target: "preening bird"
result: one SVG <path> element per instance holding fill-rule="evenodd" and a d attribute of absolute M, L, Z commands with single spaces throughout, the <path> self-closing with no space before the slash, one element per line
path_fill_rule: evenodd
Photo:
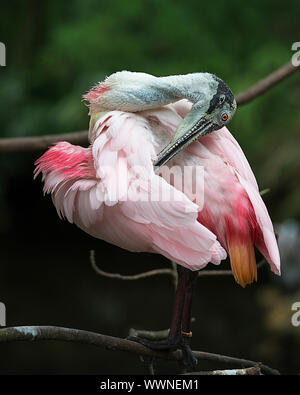
<path fill-rule="evenodd" d="M 197 272 L 209 263 L 218 264 L 229 255 L 234 278 L 243 287 L 257 279 L 254 245 L 259 249 L 269 263 L 273 272 L 280 275 L 280 258 L 271 220 L 259 192 L 255 177 L 239 145 L 225 126 L 235 113 L 236 103 L 232 92 L 222 80 L 208 72 L 165 77 L 156 77 L 147 74 L 122 71 L 111 75 L 91 89 L 83 98 L 89 102 L 90 113 L 89 148 L 84 148 L 60 141 L 36 161 L 35 177 L 41 172 L 43 176 L 45 193 L 51 193 L 58 214 L 91 235 L 131 251 L 160 253 L 178 264 L 179 278 L 169 336 L 166 341 L 150 341 L 138 338 L 132 339 L 154 349 L 182 349 L 185 363 L 193 366 L 196 362 L 187 340 L 191 337 L 190 318 L 192 294 Z M 199 169 L 203 171 L 188 176 L 185 169 Z M 176 169 L 173 179 L 166 170 Z"/>

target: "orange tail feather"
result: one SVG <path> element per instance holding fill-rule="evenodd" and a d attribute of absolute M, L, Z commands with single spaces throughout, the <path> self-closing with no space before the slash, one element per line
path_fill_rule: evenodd
<path fill-rule="evenodd" d="M 254 251 L 254 247 L 250 238 L 248 243 L 237 239 L 235 240 L 230 240 L 228 243 L 228 247 L 230 259 L 231 266 L 234 277 L 237 283 L 244 287 L 248 284 L 252 283 L 253 281 L 257 281 L 257 268 L 255 255 Z"/>

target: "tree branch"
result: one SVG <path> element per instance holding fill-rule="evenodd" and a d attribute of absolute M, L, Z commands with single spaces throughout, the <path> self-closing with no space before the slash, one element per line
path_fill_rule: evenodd
<path fill-rule="evenodd" d="M 88 143 L 88 131 L 82 131 L 80 132 L 73 132 L 65 134 L 51 135 L 46 135 L 37 137 L 7 138 L 0 139 L 0 152 L 17 152 L 40 151 L 44 150 L 54 143 L 60 141 L 66 141 L 76 145 L 84 145 Z M 255 84 L 247 90 L 236 95 L 236 100 L 239 106 L 240 105 L 246 104 L 265 92 L 278 83 L 300 69 L 300 66 L 293 66 L 292 63 L 288 63 Z"/>
<path fill-rule="evenodd" d="M 88 143 L 88 131 L 83 131 L 79 132 L 74 132 L 63 134 L 43 135 L 45 136 L 29 137 L 7 138 L 0 139 L 0 152 L 20 152 L 41 151 L 47 149 L 51 145 L 56 142 L 61 141 L 67 141 L 75 145 L 84 145 Z"/>
<path fill-rule="evenodd" d="M 207 276 L 233 276 L 233 274 L 232 270 L 228 269 L 229 270 L 200 270 L 198 274 L 198 277 Z M 257 267 L 258 271 L 261 267 L 263 267 L 267 262 L 264 257 L 258 264 L 257 262 Z"/>
<path fill-rule="evenodd" d="M 47 340 L 65 341 L 85 344 L 113 350 L 117 350 L 127 352 L 141 356 L 148 357 L 152 357 L 160 359 L 182 361 L 182 355 L 181 351 L 170 352 L 154 351 L 138 343 L 128 340 L 83 330 L 52 326 L 19 326 L 15 327 L 9 327 L 0 329 L 0 342 L 24 341 Z M 253 361 L 216 354 L 199 351 L 193 351 L 198 360 L 205 360 L 228 364 L 232 364 L 241 367 L 254 367 L 259 365 L 262 373 L 274 375 L 280 374 L 278 371 L 267 366 Z"/>
<path fill-rule="evenodd" d="M 109 278 L 121 280 L 129 280 L 129 281 L 142 279 L 150 277 L 157 275 L 166 274 L 171 276 L 176 290 L 177 284 L 177 268 L 176 270 L 177 265 L 175 262 L 171 262 L 172 266 L 172 269 L 156 269 L 145 272 L 140 273 L 133 275 L 124 275 L 117 273 L 106 272 L 99 267 L 96 262 L 95 255 L 95 251 L 90 249 L 90 260 L 92 267 L 98 275 Z M 233 276 L 233 273 L 231 269 L 226 270 L 199 270 L 198 277 L 211 276 Z M 267 262 L 264 257 L 257 265 L 257 269 L 259 269 Z"/>
<path fill-rule="evenodd" d="M 251 87 L 245 91 L 236 95 L 236 100 L 238 105 L 242 105 L 247 103 L 251 101 L 262 94 L 281 81 L 291 75 L 295 72 L 300 69 L 300 66 L 295 66 L 290 62 L 285 65 L 281 67 L 263 79 L 259 81 Z"/>
<path fill-rule="evenodd" d="M 90 254 L 90 259 L 92 267 L 95 271 L 98 274 L 104 277 L 105 277 L 122 280 L 137 280 L 162 274 L 166 274 L 170 275 L 174 278 L 174 273 L 173 269 L 156 269 L 149 271 L 140 273 L 133 275 L 123 275 L 116 273 L 105 272 L 97 266 L 95 258 L 95 251 L 91 249 Z"/>
<path fill-rule="evenodd" d="M 251 368 L 223 370 L 207 371 L 202 371 L 189 373 L 185 373 L 182 375 L 261 375 L 260 365 L 258 364 L 257 366 L 249 367 Z"/>

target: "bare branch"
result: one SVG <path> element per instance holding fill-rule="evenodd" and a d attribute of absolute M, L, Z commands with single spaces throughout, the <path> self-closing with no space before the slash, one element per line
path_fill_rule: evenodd
<path fill-rule="evenodd" d="M 0 139 L 0 152 L 16 152 L 39 151 L 45 150 L 54 143 L 60 141 L 66 141 L 76 145 L 84 145 L 88 143 L 88 134 L 87 130 L 82 132 L 73 132 L 65 134 L 53 135 L 48 135 L 37 137 L 11 138 L 6 138 Z M 247 90 L 236 95 L 236 98 L 238 105 L 246 104 L 265 92 L 278 83 L 300 69 L 300 66 L 294 66 L 290 63 L 288 63 L 255 84 Z"/>
<path fill-rule="evenodd" d="M 157 331 L 142 330 L 131 328 L 130 328 L 129 332 L 129 336 L 136 337 L 138 337 L 150 340 L 162 340 L 167 339 L 169 335 L 170 329 L 161 330 Z"/>
<path fill-rule="evenodd" d="M 170 330 L 168 327 L 168 329 L 153 331 L 147 330 L 143 330 L 132 328 L 130 328 L 129 332 L 129 336 L 132 337 L 138 337 L 143 338 L 149 340 L 164 340 L 168 338 Z M 193 316 L 190 321 L 193 323 L 197 320 Z"/>
<path fill-rule="evenodd" d="M 134 275 L 123 275 L 116 273 L 105 272 L 97 266 L 95 259 L 95 251 L 91 249 L 90 254 L 90 260 L 93 268 L 96 272 L 98 274 L 105 277 L 121 280 L 137 280 L 157 275 L 166 274 L 170 275 L 174 278 L 174 274 L 173 269 L 157 269 L 146 272 L 141 273 Z"/>
<path fill-rule="evenodd" d="M 270 188 L 265 188 L 267 189 L 264 189 L 259 192 L 261 196 L 263 196 L 270 192 Z"/>
<path fill-rule="evenodd" d="M 228 269 L 230 270 L 200 270 L 198 274 L 198 277 L 209 276 L 225 276 L 230 275 L 228 276 L 233 276 L 232 270 Z M 257 269 L 259 269 L 267 263 L 267 261 L 263 258 L 257 265 Z"/>
<path fill-rule="evenodd" d="M 122 275 L 118 273 L 114 273 L 106 272 L 101 269 L 97 265 L 95 257 L 95 251 L 91 249 L 90 254 L 90 260 L 92 267 L 96 273 L 104 277 L 106 277 L 121 280 L 137 280 L 146 278 L 151 277 L 156 275 L 167 274 L 172 277 L 175 289 L 176 289 L 178 277 L 176 268 L 177 264 L 171 261 L 172 269 L 156 269 L 149 271 L 132 275 Z M 197 277 L 212 276 L 228 276 L 226 275 L 233 276 L 232 270 L 200 270 Z M 260 269 L 267 261 L 263 258 L 257 265 L 257 269 Z"/>
<path fill-rule="evenodd" d="M 188 373 L 184 373 L 183 375 L 261 375 L 260 365 L 258 364 L 257 366 L 249 367 L 251 368 L 237 369 L 218 370 L 212 371 L 204 371 Z"/>
<path fill-rule="evenodd" d="M 0 139 L 0 152 L 20 152 L 39 151 L 47 149 L 51 145 L 59 141 L 67 141 L 73 144 L 78 145 L 84 145 L 88 143 L 88 131 L 80 131 L 78 132 L 74 132 L 63 134 L 46 135 L 37 137 L 30 137 L 6 138 Z"/>
<path fill-rule="evenodd" d="M 241 93 L 239 93 L 236 97 L 237 104 L 240 105 L 246 104 L 262 94 L 281 81 L 291 75 L 295 72 L 300 69 L 300 66 L 295 66 L 290 62 L 285 65 L 281 67 L 263 79 L 259 81 L 251 87 L 245 91 Z"/>
<path fill-rule="evenodd" d="M 92 345 L 106 349 L 123 351 L 146 357 L 152 357 L 160 359 L 182 361 L 182 352 L 178 350 L 174 352 L 165 352 L 152 350 L 136 342 L 128 340 L 83 330 L 53 326 L 19 326 L 15 327 L 0 328 L 0 342 L 24 341 L 47 340 L 65 341 Z M 258 362 L 216 354 L 199 351 L 193 351 L 198 360 L 205 360 L 228 364 L 232 364 L 243 368 L 248 367 L 254 367 L 258 365 Z M 260 363 L 260 368 L 262 373 L 276 375 L 280 374 L 278 371 Z"/>

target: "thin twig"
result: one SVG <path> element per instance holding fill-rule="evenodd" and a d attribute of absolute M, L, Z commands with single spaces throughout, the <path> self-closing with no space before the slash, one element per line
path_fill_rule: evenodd
<path fill-rule="evenodd" d="M 88 331 L 77 329 L 52 326 L 18 326 L 16 327 L 9 327 L 0 329 L 0 342 L 24 341 L 47 340 L 51 340 L 72 342 L 86 344 L 104 348 L 111 350 L 117 350 L 132 353 L 140 356 L 151 357 L 167 360 L 171 360 L 182 361 L 182 352 L 178 350 L 174 352 L 165 352 L 152 350 L 136 342 L 124 339 L 105 335 Z M 194 355 L 200 360 L 205 360 L 234 365 L 242 368 L 257 366 L 258 362 L 216 354 L 199 351 L 193 351 Z M 260 364 L 261 373 L 276 375 L 280 374 L 278 371 L 265 365 Z"/>
<path fill-rule="evenodd" d="M 91 249 L 90 254 L 90 258 L 91 264 L 96 273 L 102 276 L 115 279 L 122 280 L 137 280 L 146 278 L 157 275 L 166 274 L 170 275 L 174 278 L 174 273 L 172 269 L 155 269 L 150 271 L 137 274 L 133 275 L 122 275 L 118 273 L 114 273 L 106 272 L 99 268 L 96 263 L 95 256 L 95 251 Z"/>
<path fill-rule="evenodd" d="M 296 66 L 289 62 L 255 84 L 245 91 L 236 95 L 236 100 L 238 105 L 242 105 L 247 103 L 251 101 L 257 97 L 261 95 L 275 85 L 276 85 L 281 81 L 291 75 L 298 70 L 300 70 L 300 65 Z"/>
<path fill-rule="evenodd" d="M 228 276 L 233 276 L 232 270 L 228 269 L 229 270 L 200 270 L 198 274 L 198 277 L 209 276 L 225 276 L 230 275 Z M 263 266 L 264 266 L 267 261 L 263 258 L 257 265 L 257 269 L 259 269 Z"/>
<path fill-rule="evenodd" d="M 264 189 L 259 192 L 261 196 L 263 196 L 270 192 L 270 188 L 265 188 L 267 189 Z"/>
<path fill-rule="evenodd" d="M 112 273 L 104 271 L 100 269 L 96 262 L 95 255 L 95 251 L 90 249 L 90 260 L 92 267 L 96 273 L 104 277 L 106 277 L 121 280 L 137 280 L 146 278 L 151 277 L 156 275 L 167 274 L 171 276 L 173 280 L 175 289 L 177 288 L 177 283 L 178 277 L 176 268 L 177 264 L 171 261 L 172 269 L 156 269 L 149 271 L 132 275 L 124 275 L 117 273 Z M 210 276 L 228 276 L 226 275 L 233 276 L 232 270 L 228 269 L 229 270 L 200 270 L 198 274 L 199 277 Z M 260 269 L 267 261 L 263 258 L 257 265 L 257 269 Z"/>
<path fill-rule="evenodd" d="M 77 144 L 84 145 L 88 143 L 88 134 L 87 130 L 82 132 L 71 132 L 66 134 L 50 135 L 46 135 L 37 137 L 7 138 L 0 139 L 0 152 L 16 152 L 39 151 L 44 150 L 54 143 L 60 141 L 66 141 L 76 145 Z M 288 63 L 255 84 L 247 90 L 236 95 L 236 100 L 239 106 L 247 103 L 251 101 L 268 90 L 275 85 L 295 72 L 300 69 L 299 66 L 294 66 L 290 63 Z"/>

